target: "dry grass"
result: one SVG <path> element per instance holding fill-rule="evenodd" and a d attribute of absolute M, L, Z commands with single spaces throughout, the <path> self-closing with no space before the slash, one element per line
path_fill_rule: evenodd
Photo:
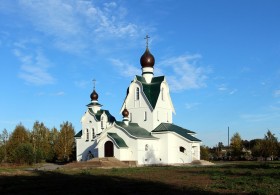
<path fill-rule="evenodd" d="M 225 164 L 214 166 L 185 166 L 179 167 L 165 166 L 103 169 L 92 166 L 85 166 L 85 164 L 73 164 L 62 167 L 54 171 L 25 171 L 26 167 L 0 167 L 0 194 L 74 194 L 93 193 L 102 194 L 106 193 L 123 194 L 230 194 L 278 194 L 280 187 L 280 163 L 276 162 L 267 163 L 253 162 L 237 162 L 239 163 Z"/>

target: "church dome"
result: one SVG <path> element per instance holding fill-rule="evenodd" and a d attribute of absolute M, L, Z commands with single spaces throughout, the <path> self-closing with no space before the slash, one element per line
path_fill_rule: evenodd
<path fill-rule="evenodd" d="M 92 102 L 93 101 L 97 101 L 98 99 L 98 95 L 94 89 L 90 96 Z"/>
<path fill-rule="evenodd" d="M 141 55 L 140 61 L 142 68 L 149 67 L 153 67 L 155 63 L 155 59 L 154 57 L 150 52 L 147 46 L 146 50 L 142 56 Z"/>
<path fill-rule="evenodd" d="M 124 118 L 129 116 L 129 111 L 125 108 L 122 112 L 122 114 Z"/>

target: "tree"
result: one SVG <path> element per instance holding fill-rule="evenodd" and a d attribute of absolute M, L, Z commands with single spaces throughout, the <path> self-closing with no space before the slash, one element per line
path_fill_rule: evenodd
<path fill-rule="evenodd" d="M 200 158 L 203 160 L 209 160 L 210 158 L 210 152 L 208 147 L 206 146 L 200 146 Z"/>
<path fill-rule="evenodd" d="M 271 157 L 272 159 L 270 160 L 273 160 L 273 157 L 277 155 L 278 151 L 278 144 L 277 137 L 275 137 L 275 135 L 269 130 L 268 129 L 267 133 L 264 138 L 262 144 L 261 149 L 263 157 L 268 158 L 266 157 Z"/>
<path fill-rule="evenodd" d="M 255 157 L 261 157 L 262 155 L 262 144 L 263 140 L 261 139 L 254 139 L 250 141 L 250 145 L 252 153 L 252 156 Z"/>
<path fill-rule="evenodd" d="M 12 155 L 12 162 L 20 164 L 25 164 L 23 163 L 32 164 L 34 161 L 34 154 L 33 150 L 32 145 L 31 143 L 20 143 L 13 151 L 11 155 Z"/>
<path fill-rule="evenodd" d="M 21 124 L 21 123 L 17 125 L 14 130 L 11 134 L 7 143 L 7 157 L 10 162 L 14 162 L 15 160 L 15 154 L 14 152 L 19 145 L 22 144 L 26 143 L 30 143 L 29 140 L 29 133 L 27 129 Z"/>
<path fill-rule="evenodd" d="M 232 137 L 230 141 L 231 141 L 231 153 L 232 157 L 236 158 L 240 158 L 242 153 L 242 140 L 240 135 L 237 131 Z"/>
<path fill-rule="evenodd" d="M 55 150 L 59 160 L 68 161 L 70 160 L 70 157 L 72 153 L 72 151 L 74 147 L 74 138 L 75 132 L 73 127 L 71 123 L 67 121 L 60 125 L 60 131 L 58 135 L 57 141 L 55 145 Z"/>
<path fill-rule="evenodd" d="M 44 123 L 36 121 L 33 126 L 33 129 L 31 133 L 31 141 L 33 149 L 33 151 L 35 155 L 35 161 L 38 162 L 39 162 L 46 159 L 47 155 L 50 151 L 51 147 L 49 141 L 50 133 L 48 128 L 46 127 L 45 127 Z"/>
<path fill-rule="evenodd" d="M 0 163 L 2 162 L 6 162 L 7 158 L 7 143 L 9 136 L 8 132 L 5 128 L 0 135 Z"/>
<path fill-rule="evenodd" d="M 54 126 L 50 131 L 49 140 L 50 148 L 49 152 L 46 157 L 46 160 L 50 162 L 55 162 L 57 160 L 56 147 L 58 139 L 59 132 Z"/>

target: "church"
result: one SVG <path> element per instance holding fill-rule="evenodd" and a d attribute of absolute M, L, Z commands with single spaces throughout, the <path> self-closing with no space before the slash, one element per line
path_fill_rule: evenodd
<path fill-rule="evenodd" d="M 172 123 L 172 117 L 175 112 L 170 94 L 169 87 L 165 76 L 154 76 L 154 71 L 155 59 L 149 50 L 148 43 L 148 36 L 146 36 L 146 50 L 139 60 L 142 68 L 142 76 L 136 75 L 128 87 L 126 95 L 120 111 L 123 117 L 122 121 L 118 121 L 108 110 L 103 110 L 101 105 L 98 101 L 99 96 L 94 88 L 90 96 L 91 100 L 87 107 L 85 114 L 81 117 L 82 130 L 75 135 L 76 147 L 76 157 L 77 161 L 86 161 L 93 158 L 110 157 L 114 157 L 121 161 L 133 161 L 138 165 L 153 165 L 158 164 L 169 165 L 186 163 L 190 163 L 194 160 L 200 160 L 200 148 L 201 140 L 195 137 L 195 132 Z"/>

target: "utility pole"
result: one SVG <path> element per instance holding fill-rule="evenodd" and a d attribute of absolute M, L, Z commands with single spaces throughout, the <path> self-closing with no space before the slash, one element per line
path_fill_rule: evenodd
<path fill-rule="evenodd" d="M 229 125 L 228 127 L 228 148 L 229 146 Z"/>

